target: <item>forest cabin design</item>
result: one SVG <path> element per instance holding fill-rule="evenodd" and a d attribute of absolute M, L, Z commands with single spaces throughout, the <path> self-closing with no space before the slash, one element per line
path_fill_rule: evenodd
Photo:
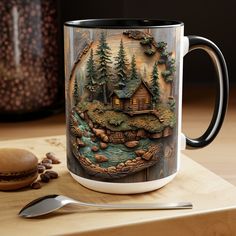
<path fill-rule="evenodd" d="M 127 83 L 125 88 L 118 90 L 114 90 L 112 94 L 111 95 L 112 103 L 112 107 L 116 109 L 120 109 L 126 111 L 137 111 L 148 110 L 152 109 L 152 97 L 153 95 L 147 84 L 145 83 L 143 79 L 138 79 L 134 81 L 132 81 L 132 80 Z"/>
<path fill-rule="evenodd" d="M 98 37 L 93 40 L 84 38 L 85 33 L 80 35 L 86 43 L 77 56 L 70 75 L 68 99 L 70 106 L 68 114 L 69 118 L 68 126 L 70 137 L 69 147 L 73 155 L 68 162 L 71 171 L 81 176 L 85 175 L 97 180 L 108 181 L 119 179 L 129 182 L 129 175 L 143 175 L 147 179 L 146 169 L 155 166 L 156 170 L 155 175 L 161 178 L 175 172 L 176 164 L 171 164 L 171 169 L 163 169 L 163 163 L 167 161 L 175 163 L 175 152 L 177 144 L 172 135 L 176 128 L 176 117 L 175 98 L 172 93 L 175 76 L 175 60 L 172 52 L 167 52 L 167 45 L 164 41 L 156 42 L 150 32 L 131 30 L 109 37 L 102 29 Z"/>

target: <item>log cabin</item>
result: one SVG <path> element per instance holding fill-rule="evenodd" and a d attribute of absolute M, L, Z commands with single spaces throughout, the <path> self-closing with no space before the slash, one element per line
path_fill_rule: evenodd
<path fill-rule="evenodd" d="M 123 89 L 119 90 L 114 90 L 111 95 L 112 107 L 115 109 L 119 109 L 125 111 L 134 111 L 151 110 L 152 108 L 152 93 L 147 84 L 142 79 L 139 79 L 135 80 L 130 80 Z"/>

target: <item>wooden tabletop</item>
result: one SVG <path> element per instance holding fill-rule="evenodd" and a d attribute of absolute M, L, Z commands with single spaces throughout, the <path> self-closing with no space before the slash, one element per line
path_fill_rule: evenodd
<path fill-rule="evenodd" d="M 190 159 L 183 156 L 180 174 L 168 185 L 162 189 L 151 193 L 134 196 L 127 195 L 118 197 L 113 195 L 96 193 L 84 188 L 73 181 L 63 165 L 55 167 L 60 173 L 60 178 L 38 190 L 18 191 L 14 193 L 0 192 L 0 222 L 0 235 L 24 235 L 28 232 L 33 235 L 97 235 L 143 235 L 148 233 L 149 236 L 156 235 L 157 230 L 164 235 L 212 235 L 216 233 L 223 235 L 235 235 L 236 230 L 234 220 L 236 216 L 236 189 L 232 184 L 236 185 L 236 124 L 236 101 L 232 95 L 226 119 L 220 133 L 212 144 L 204 149 L 183 151 Z M 20 207 L 32 199 L 53 192 L 68 195 L 77 199 L 98 202 L 142 202 L 184 200 L 183 198 L 194 203 L 194 210 L 152 212 L 148 211 L 136 212 L 99 212 L 91 210 L 80 213 L 55 214 L 53 218 L 42 218 L 30 221 L 18 218 L 17 213 Z M 16 141 L 16 139 L 58 135 L 65 134 L 65 121 L 64 114 L 57 115 L 34 121 L 10 123 L 0 123 L 0 146 L 25 147 L 41 156 L 47 151 L 53 149 L 65 162 L 65 149 L 63 137 L 59 137 L 61 142 L 53 141 L 48 138 Z M 198 136 L 206 129 L 212 114 L 213 98 L 208 91 L 195 89 L 184 98 L 183 113 L 183 132 L 193 138 Z M 203 165 L 204 167 L 195 163 L 191 159 Z M 228 183 L 219 177 L 220 176 L 230 182 Z M 218 175 L 212 174 L 210 169 Z M 53 148 L 48 147 L 49 143 Z"/>
<path fill-rule="evenodd" d="M 24 189 L 12 192 L 0 192 L 0 235 L 32 235 L 36 236 L 53 235 L 116 236 L 116 235 L 129 236 L 147 235 L 151 236 L 162 235 L 168 236 L 179 235 L 183 236 L 196 235 L 202 236 L 211 235 L 235 235 L 236 229 L 235 218 L 236 220 L 236 187 L 232 185 L 200 165 L 183 155 L 181 158 L 181 167 L 179 173 L 173 181 L 159 190 L 148 193 L 132 195 L 116 195 L 100 193 L 84 188 L 71 177 L 66 168 L 65 136 L 57 136 L 53 137 L 37 138 L 32 139 L 4 141 L 0 142 L 0 147 L 5 147 L 11 145 L 17 148 L 25 148 L 36 154 L 41 159 L 49 150 L 55 153 L 62 163 L 54 166 L 53 169 L 59 173 L 59 178 L 52 180 L 41 188 L 37 190 L 29 189 Z M 143 203 L 189 201 L 193 202 L 193 209 L 177 210 L 164 210 L 160 211 L 154 210 L 130 211 L 126 210 L 100 210 L 88 208 L 79 209 L 69 208 L 64 208 L 50 215 L 33 219 L 20 218 L 18 215 L 19 210 L 26 204 L 36 198 L 43 196 L 49 194 L 62 194 L 83 201 L 98 203 Z"/>

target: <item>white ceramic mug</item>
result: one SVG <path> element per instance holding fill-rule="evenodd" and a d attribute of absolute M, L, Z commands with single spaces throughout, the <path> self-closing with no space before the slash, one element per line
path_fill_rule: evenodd
<path fill-rule="evenodd" d="M 66 22 L 64 27 L 65 59 L 67 130 L 67 158 L 68 168 L 74 179 L 84 186 L 97 191 L 120 194 L 140 193 L 155 190 L 165 185 L 173 179 L 178 172 L 181 146 L 194 149 L 203 147 L 211 143 L 218 133 L 222 125 L 227 107 L 228 97 L 228 76 L 226 64 L 222 54 L 215 44 L 207 39 L 196 36 L 184 36 L 184 24 L 178 21 L 127 19 L 101 19 L 99 20 L 85 20 Z M 207 52 L 215 66 L 218 77 L 218 91 L 214 113 L 210 125 L 204 134 L 196 139 L 185 138 L 181 133 L 183 56 L 194 49 L 201 49 Z"/>

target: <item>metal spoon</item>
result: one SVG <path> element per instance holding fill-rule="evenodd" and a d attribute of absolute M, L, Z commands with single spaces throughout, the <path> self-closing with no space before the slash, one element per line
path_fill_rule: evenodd
<path fill-rule="evenodd" d="M 31 218 L 48 214 L 57 210 L 68 204 L 77 204 L 78 206 L 93 207 L 105 209 L 109 209 L 130 210 L 149 210 L 154 209 L 158 210 L 173 209 L 189 209 L 193 208 L 192 203 L 188 202 L 168 203 L 149 203 L 143 204 L 139 203 L 135 204 L 104 204 L 90 203 L 78 201 L 68 197 L 60 195 L 47 195 L 34 200 L 23 207 L 19 213 L 19 216 L 29 218 Z"/>

